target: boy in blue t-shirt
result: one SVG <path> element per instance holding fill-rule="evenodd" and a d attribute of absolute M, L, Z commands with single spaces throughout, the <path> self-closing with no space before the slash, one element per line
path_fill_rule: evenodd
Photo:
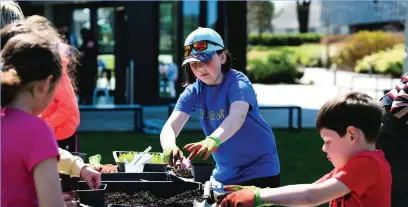
<path fill-rule="evenodd" d="M 201 142 L 188 144 L 184 148 L 191 153 L 187 160 L 192 160 L 197 156 L 204 155 L 205 160 L 212 154 L 216 164 L 211 180 L 226 184 L 237 184 L 252 185 L 260 187 L 277 187 L 280 183 L 280 165 L 274 136 L 272 130 L 260 115 L 256 95 L 251 83 L 244 74 L 231 68 L 231 57 L 224 47 L 223 41 L 219 34 L 210 28 L 198 28 L 187 37 L 184 48 L 185 52 L 185 59 L 183 63 L 186 73 L 185 90 L 180 96 L 173 112 L 164 126 L 160 136 L 162 147 L 170 165 L 174 167 L 174 159 L 183 159 L 183 153 L 176 145 L 176 138 L 190 117 L 191 112 L 195 111 L 199 112 L 200 123 L 207 137 Z"/>

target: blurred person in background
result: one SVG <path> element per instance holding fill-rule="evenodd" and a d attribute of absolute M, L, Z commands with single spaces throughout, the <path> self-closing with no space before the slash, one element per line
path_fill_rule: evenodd
<path fill-rule="evenodd" d="M 391 198 L 393 207 L 402 207 L 407 205 L 408 201 L 408 125 L 408 73 L 404 74 L 399 83 L 395 85 L 395 87 L 383 96 L 380 101 L 385 110 L 385 114 L 382 123 L 379 139 L 377 143 L 377 148 L 383 150 L 386 157 L 391 166 L 392 178 L 392 183 Z"/>
<path fill-rule="evenodd" d="M 96 42 L 90 30 L 85 28 L 81 28 L 82 43 L 79 49 L 80 53 L 81 51 L 80 65 L 78 69 L 78 79 L 79 95 L 80 103 L 88 105 L 96 104 L 98 103 L 92 103 L 93 96 L 93 92 L 96 86 L 96 82 L 98 66 L 97 60 L 98 52 Z"/>

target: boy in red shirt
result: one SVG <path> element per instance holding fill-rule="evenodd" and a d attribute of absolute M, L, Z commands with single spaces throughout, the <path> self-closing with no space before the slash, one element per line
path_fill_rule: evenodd
<path fill-rule="evenodd" d="M 342 96 L 338 96 L 325 103 L 320 110 L 316 122 L 317 128 L 324 142 L 322 149 L 327 155 L 327 159 L 333 164 L 334 170 L 312 184 L 291 185 L 277 188 L 260 189 L 252 186 L 248 187 L 242 186 L 224 186 L 225 191 L 235 191 L 222 200 L 220 206 L 261 206 L 266 204 L 294 206 L 315 206 L 329 202 L 331 207 L 391 207 L 391 182 L 392 178 L 389 164 L 386 160 L 382 151 L 376 149 L 375 145 L 379 134 L 383 112 L 382 107 L 377 102 L 367 95 L 359 92 L 352 92 Z"/>

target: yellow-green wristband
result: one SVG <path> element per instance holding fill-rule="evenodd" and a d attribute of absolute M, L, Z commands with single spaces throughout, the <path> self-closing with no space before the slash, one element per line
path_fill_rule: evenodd
<path fill-rule="evenodd" d="M 218 147 L 220 146 L 221 142 L 222 141 L 218 138 L 214 136 L 207 136 L 206 138 L 213 140 L 215 142 L 215 146 Z"/>
<path fill-rule="evenodd" d="M 263 202 L 261 201 L 260 194 L 260 190 L 259 188 L 255 188 L 254 190 L 253 188 L 255 195 L 255 206 L 257 207 L 261 207 L 263 206 Z"/>

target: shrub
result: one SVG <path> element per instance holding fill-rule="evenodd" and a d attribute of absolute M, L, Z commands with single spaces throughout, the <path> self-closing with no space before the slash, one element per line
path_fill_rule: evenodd
<path fill-rule="evenodd" d="M 314 44 L 307 44 L 299 46 L 294 50 L 298 65 L 300 65 L 306 67 L 322 67 L 324 63 L 323 62 L 322 57 L 323 47 L 322 45 Z"/>
<path fill-rule="evenodd" d="M 364 73 L 369 73 L 371 69 L 374 74 L 390 75 L 397 78 L 401 76 L 403 64 L 405 53 L 405 44 L 397 44 L 393 48 L 385 50 L 380 51 L 371 55 L 366 56 L 361 60 L 357 61 L 357 64 L 355 68 L 355 72 Z"/>
<path fill-rule="evenodd" d="M 296 83 L 296 80 L 303 77 L 303 73 L 297 70 L 294 55 L 290 52 L 284 51 L 284 52 L 269 54 L 267 61 L 263 61 L 258 59 L 249 60 L 248 69 L 248 76 L 252 82 L 257 83 L 273 84 L 274 83 Z"/>
<path fill-rule="evenodd" d="M 300 46 L 273 46 L 275 47 L 267 46 L 254 46 L 249 49 L 248 54 L 248 62 L 252 59 L 260 59 L 266 61 L 269 55 L 274 54 L 279 54 L 283 52 L 290 53 L 294 55 L 294 59 L 297 65 L 307 67 L 322 67 L 325 63 L 322 58 L 322 54 L 324 45 L 318 44 L 304 44 Z"/>
<path fill-rule="evenodd" d="M 353 68 L 357 65 L 357 60 L 359 60 L 378 51 L 393 47 L 395 45 L 402 42 L 402 40 L 395 37 L 390 33 L 379 31 L 369 32 L 371 31 L 362 31 L 353 35 L 347 40 L 343 46 L 335 56 L 334 61 L 338 66 L 348 68 Z"/>
<path fill-rule="evenodd" d="M 277 34 L 265 33 L 260 36 L 257 34 L 251 34 L 249 35 L 248 44 L 251 45 L 277 46 L 296 46 L 307 43 L 319 43 L 320 41 L 321 35 L 313 33 L 297 34 Z"/>

